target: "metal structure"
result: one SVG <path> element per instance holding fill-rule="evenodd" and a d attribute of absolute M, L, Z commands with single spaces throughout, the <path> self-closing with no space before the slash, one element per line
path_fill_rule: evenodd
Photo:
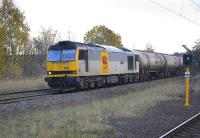
<path fill-rule="evenodd" d="M 188 108 L 190 104 L 189 103 L 190 87 L 190 67 L 192 66 L 193 62 L 193 58 L 192 51 L 185 45 L 182 45 L 187 51 L 188 52 L 183 55 L 183 61 L 185 68 L 185 91 L 186 95 L 185 102 L 185 107 Z"/>

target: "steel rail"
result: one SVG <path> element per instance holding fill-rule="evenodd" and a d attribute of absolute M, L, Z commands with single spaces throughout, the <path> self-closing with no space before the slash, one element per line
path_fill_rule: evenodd
<path fill-rule="evenodd" d="M 8 98 L 4 99 L 0 99 L 0 104 L 5 104 L 14 103 L 22 101 L 35 99 L 38 98 L 42 98 L 44 96 L 55 94 L 57 93 L 55 92 L 50 92 L 52 93 L 48 93 L 34 94 L 25 96 L 21 95 L 23 96 Z"/>
<path fill-rule="evenodd" d="M 47 89 L 42 89 L 30 90 L 24 91 L 10 92 L 0 92 L 0 96 L 7 95 L 12 95 L 20 93 L 27 93 L 40 91 L 44 91 L 51 90 L 51 88 L 45 88 Z"/>
<path fill-rule="evenodd" d="M 0 104 L 6 104 L 13 103 L 21 101 L 29 100 L 44 97 L 42 96 L 56 94 L 60 91 L 59 90 L 53 89 L 39 89 L 37 90 L 26 91 L 16 92 L 6 93 L 0 94 Z"/>
<path fill-rule="evenodd" d="M 185 128 L 186 128 L 193 124 L 193 122 L 194 124 L 196 120 L 200 119 L 200 113 L 197 114 L 184 122 L 179 125 L 163 135 L 158 138 L 170 138 L 174 136 L 179 133 L 179 132 Z"/>

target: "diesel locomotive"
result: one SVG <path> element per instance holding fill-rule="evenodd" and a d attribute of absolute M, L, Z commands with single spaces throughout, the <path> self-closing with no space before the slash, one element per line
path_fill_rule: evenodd
<path fill-rule="evenodd" d="M 151 80 L 152 79 L 168 77 L 177 75 L 179 71 L 182 66 L 182 58 L 165 54 L 150 52 L 141 51 L 135 50 L 131 51 L 125 48 L 118 48 L 111 46 L 92 44 L 83 43 L 68 41 L 62 41 L 50 46 L 48 50 L 47 63 L 47 76 L 45 80 L 51 88 L 61 88 L 72 87 L 82 89 L 92 88 L 118 84 L 131 83 L 135 81 Z"/>

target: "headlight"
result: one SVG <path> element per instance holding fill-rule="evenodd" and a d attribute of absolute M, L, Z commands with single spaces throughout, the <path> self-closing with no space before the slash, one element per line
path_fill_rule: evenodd
<path fill-rule="evenodd" d="M 49 72 L 47 73 L 50 75 L 53 73 Z"/>

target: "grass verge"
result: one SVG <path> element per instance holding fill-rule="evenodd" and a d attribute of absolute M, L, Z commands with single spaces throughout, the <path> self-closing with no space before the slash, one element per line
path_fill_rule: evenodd
<path fill-rule="evenodd" d="M 94 101 L 89 104 L 68 107 L 60 109 L 56 109 L 49 111 L 41 111 L 29 113 L 12 118 L 4 120 L 0 120 L 0 128 L 1 132 L 0 137 L 17 137 L 24 138 L 28 137 L 55 138 L 60 138 L 64 137 L 75 138 L 81 137 L 82 138 L 90 138 L 101 137 L 105 132 L 114 133 L 116 131 L 108 122 L 110 118 L 126 117 L 125 118 L 142 116 L 146 110 L 152 107 L 158 103 L 164 101 L 168 101 L 172 100 L 181 99 L 181 95 L 184 95 L 184 81 L 180 79 L 179 80 L 173 79 L 163 81 L 159 81 L 147 89 L 136 91 L 130 90 L 128 94 L 122 95 L 117 95 L 110 98 L 97 101 Z M 196 92 L 199 92 L 200 86 L 196 85 L 195 88 Z M 199 79 L 197 76 L 195 84 L 199 84 Z"/>
<path fill-rule="evenodd" d="M 1 79 L 0 82 L 0 93 L 13 92 L 22 91 L 31 90 L 47 88 L 48 87 L 45 81 L 44 82 L 44 77 L 38 77 L 36 78 L 32 77 L 34 78 L 14 79 Z"/>

